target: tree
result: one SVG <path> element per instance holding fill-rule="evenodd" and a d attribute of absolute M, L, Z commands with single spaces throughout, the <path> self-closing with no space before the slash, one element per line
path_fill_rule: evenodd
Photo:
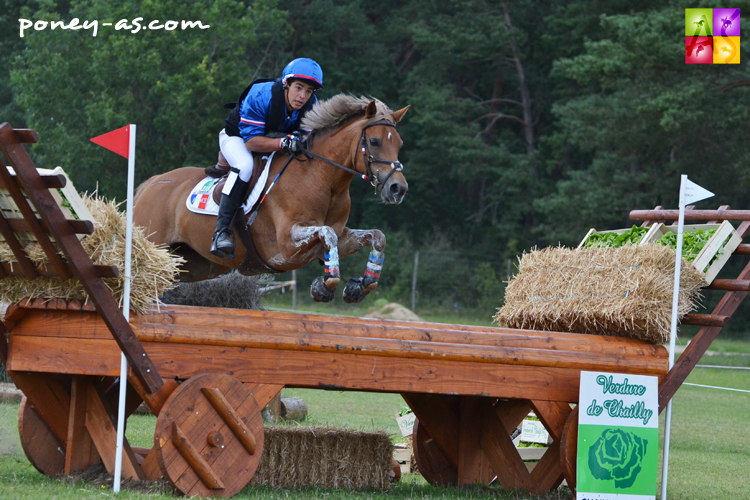
<path fill-rule="evenodd" d="M 30 19 L 68 22 L 73 18 L 114 22 L 126 20 L 120 28 L 100 26 L 95 38 L 91 30 L 48 30 L 26 33 L 24 57 L 16 58 L 12 78 L 18 101 L 25 108 L 28 124 L 39 131 L 43 139 L 34 152 L 37 161 L 44 166 L 62 165 L 70 174 L 79 189 L 93 190 L 101 179 L 100 193 L 110 196 L 124 196 L 125 179 L 121 166 L 111 155 L 89 144 L 89 138 L 130 123 L 138 124 L 137 174 L 139 182 L 152 175 L 190 164 L 205 165 L 215 161 L 218 146 L 216 137 L 227 111 L 221 108 L 221 102 L 231 102 L 255 75 L 279 72 L 284 39 L 289 31 L 285 12 L 277 9 L 274 0 L 254 2 L 252 7 L 236 0 L 204 0 L 187 4 L 171 0 L 134 4 L 103 0 L 91 0 L 74 4 L 63 14 L 56 12 L 55 5 L 46 3 L 35 12 L 26 11 Z M 140 30 L 133 20 L 140 17 L 144 26 L 152 20 L 200 20 L 209 29 Z"/>

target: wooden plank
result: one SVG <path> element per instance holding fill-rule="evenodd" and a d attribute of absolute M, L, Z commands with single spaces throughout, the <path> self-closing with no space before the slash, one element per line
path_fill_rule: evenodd
<path fill-rule="evenodd" d="M 0 362 L 4 368 L 7 368 L 7 361 L 9 349 L 8 340 L 7 336 L 8 332 L 6 325 L 0 320 Z"/>
<path fill-rule="evenodd" d="M 685 212 L 685 221 L 706 221 L 722 221 L 726 220 L 733 221 L 750 221 L 750 210 L 691 210 Z M 630 212 L 629 217 L 632 220 L 657 221 L 678 221 L 679 211 L 673 209 L 671 210 L 634 210 Z"/>
<path fill-rule="evenodd" d="M 457 397 L 431 394 L 402 393 L 402 396 L 412 410 L 422 426 L 426 429 L 433 440 L 448 461 L 454 466 L 458 467 L 460 459 L 459 444 L 460 421 L 458 414 L 460 401 Z"/>
<path fill-rule="evenodd" d="M 150 393 L 154 393 L 162 384 L 161 377 L 135 336 L 106 285 L 102 280 L 78 239 L 71 229 L 53 197 L 45 188 L 33 164 L 9 125 L 5 124 L 0 127 L 0 145 L 6 157 L 13 164 L 17 178 L 21 180 L 27 194 L 37 208 L 44 223 L 59 245 L 76 276 L 95 305 L 136 374 Z M 53 266 L 57 271 L 61 278 L 70 277 L 70 272 L 60 259 L 53 246 L 48 250 L 41 238 L 48 240 L 40 225 L 34 232 Z M 33 213 L 27 214 L 21 204 L 25 204 L 20 189 L 15 195 L 10 184 L 8 188 L 27 219 L 34 225 L 36 218 Z M 9 173 L 6 168 L 0 168 L 0 177 L 8 179 Z"/>
<path fill-rule="evenodd" d="M 516 399 L 514 400 L 499 401 L 495 406 L 495 412 L 502 422 L 506 431 L 510 435 L 520 425 L 523 420 L 529 413 L 531 409 L 529 401 Z"/>
<path fill-rule="evenodd" d="M 200 455 L 193 444 L 189 441 L 176 422 L 172 422 L 172 442 L 177 450 L 188 463 L 191 469 L 195 472 L 206 487 L 213 489 L 224 489 L 224 484 L 206 461 Z"/>
<path fill-rule="evenodd" d="M 28 278 L 27 272 L 22 268 L 18 262 L 12 263 L 2 262 L 0 265 L 0 271 L 6 276 L 19 276 Z M 96 272 L 103 278 L 114 278 L 120 275 L 117 267 L 113 265 L 95 265 Z M 45 277 L 58 277 L 57 273 L 52 269 L 44 265 L 34 268 L 38 276 Z"/>
<path fill-rule="evenodd" d="M 49 207 L 40 206 L 38 195 L 46 195 L 51 200 L 55 210 L 60 211 L 58 206 L 44 186 L 34 166 L 23 147 L 17 141 L 10 126 L 0 126 L 0 147 L 17 174 L 13 177 L 4 165 L 0 165 L 0 181 L 4 182 L 5 188 L 12 197 L 23 217 L 27 222 L 38 243 L 42 248 L 52 266 L 63 281 L 71 278 L 72 274 L 58 254 L 57 250 L 50 240 L 47 231 L 53 232 L 53 229 L 43 215 L 44 209 L 53 209 Z M 25 193 L 40 213 L 42 220 L 38 219 L 34 211 L 21 190 L 22 185 Z M 65 224 L 65 220 L 60 212 L 60 220 L 55 221 L 59 224 Z M 33 181 L 30 186 L 27 180 L 27 176 Z M 20 256 L 16 253 L 16 258 L 20 260 Z M 37 179 L 32 179 L 35 174 Z"/>
<path fill-rule="evenodd" d="M 541 493 L 550 491 L 556 489 L 562 482 L 564 478 L 560 456 L 560 442 L 556 441 L 551 445 L 531 472 L 524 489 L 532 493 Z M 562 428 L 559 432 L 562 433 Z"/>
<path fill-rule="evenodd" d="M 597 371 L 613 371 L 622 373 L 663 374 L 667 369 L 668 359 L 633 356 L 524 348 L 440 343 L 379 338 L 344 338 L 340 336 L 323 334 L 268 333 L 248 335 L 244 331 L 221 327 L 205 327 L 200 330 L 190 326 L 141 324 L 136 327 L 138 337 L 142 342 L 186 344 L 312 352 L 351 353 L 365 352 L 378 357 L 397 357 L 403 359 L 435 359 L 481 363 L 497 363 L 530 366 L 549 366 Z"/>
<path fill-rule="evenodd" d="M 581 370 L 513 365 L 497 365 L 437 360 L 414 359 L 406 363 L 401 359 L 358 354 L 344 354 L 270 350 L 172 344 L 148 343 L 148 351 L 165 377 L 184 380 L 200 373 L 228 373 L 243 382 L 330 389 L 345 389 L 396 392 L 414 392 L 474 395 L 522 399 L 533 393 L 536 400 L 577 402 Z M 44 370 L 61 373 L 118 376 L 120 358 L 113 340 L 53 339 L 46 337 L 19 336 L 12 339 L 9 365 L 16 370 Z"/>
<path fill-rule="evenodd" d="M 493 469 L 497 474 L 497 479 L 501 486 L 506 489 L 512 488 L 517 489 L 524 488 L 529 477 L 529 473 L 497 413 L 490 405 L 481 405 L 481 418 L 480 423 L 482 448 Z"/>
<path fill-rule="evenodd" d="M 659 409 L 660 413 L 666 406 L 667 402 L 671 399 L 722 329 L 722 327 L 714 326 L 703 326 L 684 351 L 666 377 L 659 385 Z M 731 317 L 749 292 L 730 291 L 726 293 L 717 305 L 712 313 L 714 315 Z M 737 278 L 739 280 L 750 280 L 750 263 L 748 263 Z"/>
<path fill-rule="evenodd" d="M 85 424 L 109 474 L 113 474 L 115 465 L 117 436 L 116 427 L 110 419 L 110 412 L 106 406 L 106 399 L 89 383 L 87 389 L 88 397 Z M 122 478 L 145 480 L 145 477 L 126 438 L 124 437 L 122 463 Z"/>
<path fill-rule="evenodd" d="M 68 225 L 69 224 L 72 231 L 77 234 L 92 234 L 94 229 L 94 225 L 92 221 L 78 220 L 67 220 Z M 5 219 L 13 232 L 18 233 L 26 233 L 31 232 L 31 224 L 25 219 Z M 64 176 L 59 176 L 64 179 Z M 0 184 L 3 182 L 0 179 Z"/>
<path fill-rule="evenodd" d="M 716 279 L 706 288 L 709 289 L 731 291 L 750 291 L 750 280 L 717 279 Z"/>
<path fill-rule="evenodd" d="M 20 143 L 37 143 L 39 140 L 39 135 L 37 131 L 33 129 L 12 129 Z M 10 125 L 6 122 L 1 125 L 10 127 Z"/>
<path fill-rule="evenodd" d="M 550 350 L 555 349 L 588 352 L 604 352 L 618 354 L 632 354 L 667 357 L 667 349 L 645 341 L 615 337 L 578 334 L 463 325 L 450 325 L 361 318 L 354 318 L 278 312 L 236 310 L 230 317 L 222 308 L 212 308 L 168 305 L 160 307 L 160 311 L 153 310 L 148 314 L 132 318 L 131 322 L 137 327 L 142 324 L 162 324 L 178 326 L 213 327 L 220 325 L 226 328 L 247 331 L 254 333 L 283 333 L 341 335 L 349 337 L 382 338 L 505 347 L 543 347 Z"/>
<path fill-rule="evenodd" d="M 39 275 L 34 264 L 30 260 L 24 251 L 23 248 L 17 239 L 7 219 L 0 215 L 0 232 L 16 258 L 18 266 L 23 276 L 30 280 L 36 279 Z M 0 171 L 7 171 L 1 159 L 0 160 Z M 7 275 L 7 270 L 3 270 Z"/>
<path fill-rule="evenodd" d="M 149 408 L 153 414 L 158 416 L 164 404 L 174 390 L 175 390 L 180 386 L 175 379 L 165 379 L 161 389 L 150 395 L 137 377 L 129 371 L 128 382 L 134 389 Z"/>
<path fill-rule="evenodd" d="M 250 429 L 249 430 L 240 417 L 219 389 L 211 387 L 203 387 L 201 391 L 235 436 L 245 448 L 250 455 L 255 455 L 257 444 L 253 434 Z"/>
<path fill-rule="evenodd" d="M 99 458 L 90 435 L 86 429 L 85 425 L 86 411 L 88 396 L 87 390 L 89 385 L 81 376 L 74 376 L 71 387 L 70 412 L 68 423 L 67 443 L 65 466 L 65 474 L 86 470 Z"/>
<path fill-rule="evenodd" d="M 693 314 L 689 313 L 684 316 L 681 321 L 682 324 L 691 325 L 724 327 L 730 319 L 730 316 L 707 314 Z"/>
<path fill-rule="evenodd" d="M 48 309 L 42 310 L 26 310 L 27 314 L 15 327 L 12 333 L 14 337 L 28 335 L 73 338 L 82 338 L 106 340 L 112 339 L 112 335 L 103 320 L 94 312 L 77 312 L 73 314 L 67 311 L 52 310 Z"/>
<path fill-rule="evenodd" d="M 9 366 L 8 373 L 16 385 L 25 395 L 41 418 L 45 422 L 56 438 L 63 446 L 67 446 L 68 422 L 70 411 L 70 396 L 54 375 L 39 373 L 15 372 Z"/>
<path fill-rule="evenodd" d="M 477 424 L 480 419 L 480 404 L 492 404 L 487 398 L 467 396 L 460 398 L 460 413 L 458 447 L 458 485 L 482 484 L 482 460 L 484 456 L 480 443 L 480 428 Z"/>
<path fill-rule="evenodd" d="M 158 462 L 158 450 L 156 447 L 152 447 L 150 451 L 141 465 L 146 480 L 151 481 L 155 481 L 163 476 Z"/>
<path fill-rule="evenodd" d="M 717 209 L 720 211 L 726 211 L 731 209 L 730 205 L 722 205 Z M 716 224 L 722 222 L 718 220 L 712 220 L 707 223 L 712 224 Z"/>
<path fill-rule="evenodd" d="M 40 173 L 40 176 L 43 182 L 46 189 L 60 189 L 66 186 L 67 182 L 67 178 L 63 174 L 44 173 Z M 0 183 L 0 188 L 5 188 L 5 182 L 3 179 Z"/>
<path fill-rule="evenodd" d="M 245 383 L 246 386 L 253 394 L 259 407 L 263 408 L 267 405 L 278 395 L 279 395 L 284 386 L 276 384 L 263 384 Z"/>
<path fill-rule="evenodd" d="M 578 420 L 579 406 L 576 406 L 569 416 L 564 427 L 560 445 L 560 461 L 564 476 L 575 497 L 576 483 L 577 442 L 578 440 Z"/>
<path fill-rule="evenodd" d="M 570 405 L 568 403 L 544 401 L 530 401 L 533 407 L 536 415 L 550 434 L 556 441 L 560 440 L 566 420 L 571 411 Z"/>

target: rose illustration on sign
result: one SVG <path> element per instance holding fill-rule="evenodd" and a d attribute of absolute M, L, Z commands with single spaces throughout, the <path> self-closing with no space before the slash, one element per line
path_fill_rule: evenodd
<path fill-rule="evenodd" d="M 618 429 L 606 429 L 590 448 L 588 455 L 588 467 L 593 477 L 602 480 L 614 480 L 615 488 L 628 488 L 632 486 L 642 468 L 642 464 L 648 441 L 634 434 Z"/>

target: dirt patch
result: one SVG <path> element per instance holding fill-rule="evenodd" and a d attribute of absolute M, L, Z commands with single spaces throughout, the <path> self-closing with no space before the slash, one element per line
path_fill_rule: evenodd
<path fill-rule="evenodd" d="M 98 487 L 112 489 L 113 487 L 113 476 L 108 473 L 102 462 L 97 462 L 90 467 L 87 471 L 66 475 L 61 475 L 56 478 L 67 483 L 73 483 L 84 482 Z M 153 482 L 128 479 L 121 479 L 121 489 L 124 490 L 142 493 L 171 494 L 173 490 L 167 481 L 162 479 Z"/>
<path fill-rule="evenodd" d="M 397 303 L 389 303 L 381 307 L 374 307 L 369 309 L 363 317 L 381 319 L 387 319 L 405 321 L 412 321 L 419 322 L 424 321 L 419 316 L 409 309 Z"/>

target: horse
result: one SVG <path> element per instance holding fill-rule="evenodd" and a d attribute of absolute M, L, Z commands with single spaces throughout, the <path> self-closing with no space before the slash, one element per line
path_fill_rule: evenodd
<path fill-rule="evenodd" d="M 377 287 L 383 262 L 386 238 L 378 229 L 351 229 L 346 227 L 351 205 L 349 186 L 356 175 L 371 182 L 384 204 L 400 204 L 409 188 L 397 155 L 403 143 L 395 128 L 410 106 L 393 112 L 379 100 L 341 94 L 317 103 L 303 119 L 302 129 L 311 131 L 306 140 L 307 155 L 298 154 L 291 158 L 281 151 L 274 155 L 265 187 L 273 186 L 247 228 L 263 264 L 275 273 L 298 269 L 315 259 L 325 263 L 325 274 L 316 278 L 311 285 L 311 297 L 322 303 L 332 300 L 340 280 L 339 259 L 355 253 L 366 246 L 371 248 L 364 276 L 348 280 L 343 293 L 345 302 L 356 303 Z M 185 259 L 180 281 L 192 282 L 213 278 L 242 265 L 247 253 L 246 245 L 237 243 L 234 260 L 225 260 L 209 252 L 216 221 L 215 216 L 193 213 L 186 206 L 186 200 L 193 188 L 205 177 L 208 169 L 185 167 L 152 177 L 139 185 L 134 198 L 133 224 L 141 227 L 149 240 L 170 250 Z M 263 168 L 257 161 L 255 168 Z"/>

